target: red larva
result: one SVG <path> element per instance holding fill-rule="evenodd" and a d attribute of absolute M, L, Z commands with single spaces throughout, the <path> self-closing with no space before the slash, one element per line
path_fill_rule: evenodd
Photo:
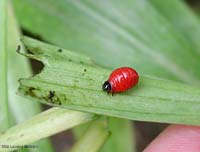
<path fill-rule="evenodd" d="M 112 93 L 123 92 L 131 88 L 137 84 L 139 79 L 139 76 L 137 72 L 133 69 L 129 67 L 122 67 L 114 70 L 110 75 L 109 79 L 103 83 L 105 84 L 102 85 L 102 89 L 108 93 Z"/>

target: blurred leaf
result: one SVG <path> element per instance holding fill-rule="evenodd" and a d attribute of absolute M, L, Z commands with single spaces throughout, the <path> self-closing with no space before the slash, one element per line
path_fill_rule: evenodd
<path fill-rule="evenodd" d="M 9 90 L 8 88 L 9 98 L 9 102 L 10 112 L 13 118 L 15 123 L 19 123 L 35 115 L 40 112 L 41 112 L 40 104 L 35 102 L 32 102 L 18 95 L 17 94 L 17 89 L 19 86 L 18 79 L 21 77 L 27 77 L 31 75 L 31 68 L 27 59 L 18 55 L 16 51 L 18 45 L 22 46 L 21 47 L 21 51 L 24 52 L 23 46 L 19 40 L 20 38 L 20 34 L 12 8 L 10 3 L 9 2 L 8 13 L 8 33 L 13 33 L 7 35 L 7 39 L 8 57 L 8 84 Z M 39 145 L 38 146 L 37 151 L 40 152 L 46 151 L 51 152 L 53 151 L 50 141 L 45 139 L 46 140 L 42 140 L 39 142 L 33 144 Z M 26 149 L 26 151 L 35 151 L 31 149 L 30 149 Z"/>
<path fill-rule="evenodd" d="M 85 123 L 96 118 L 94 115 L 87 113 L 77 112 L 59 108 L 51 108 L 51 109 L 41 113 L 22 123 L 9 129 L 3 134 L 0 137 L 0 143 L 4 145 L 25 145 L 37 141 L 41 139 L 52 135 L 65 130 L 68 129 L 72 128 L 77 125 L 79 125 L 83 123 Z M 0 147 L 0 151 L 3 152 L 14 150 L 15 148 L 11 149 L 8 149 Z"/>
<path fill-rule="evenodd" d="M 5 0 L 1 0 L 0 3 L 0 41 L 0 87 L 1 85 L 0 94 L 0 125 L 0 132 L 3 131 L 4 131 L 10 126 L 9 117 L 8 100 L 8 94 L 7 89 L 8 91 L 7 82 L 7 46 L 6 48 L 7 42 L 6 38 L 7 32 L 7 1 Z"/>
<path fill-rule="evenodd" d="M 83 52 L 96 60 L 98 64 L 108 67 L 129 66 L 133 66 L 142 74 L 148 74 L 155 75 L 176 80 L 179 80 L 194 84 L 199 84 L 200 70 L 195 70 L 200 67 L 199 57 L 200 57 L 199 53 L 187 39 L 180 34 L 180 30 L 174 28 L 170 21 L 163 17 L 157 9 L 155 9 L 151 1 L 143 0 L 127 0 L 123 1 L 115 0 L 104 0 L 100 1 L 86 0 L 83 1 L 79 0 L 58 0 L 60 1 L 46 0 L 42 1 L 36 0 L 22 0 L 20 4 L 15 0 L 14 1 L 15 5 L 21 25 L 27 30 L 39 36 L 45 40 L 75 51 Z M 168 2 L 163 1 L 163 5 Z M 171 9 L 167 10 L 173 13 Z M 178 0 L 176 3 L 180 3 Z"/>
<path fill-rule="evenodd" d="M 16 51 L 18 46 L 20 45 L 22 53 L 23 52 L 25 52 L 23 48 L 23 46 L 19 40 L 20 38 L 20 34 L 12 9 L 11 5 L 9 5 L 8 10 L 8 33 L 12 33 L 12 35 L 10 34 L 7 36 L 8 40 L 8 73 L 9 93 L 9 98 L 10 106 L 12 114 L 15 118 L 15 120 L 17 123 L 21 122 L 30 117 L 40 112 L 40 104 L 32 102 L 18 95 L 17 94 L 17 89 L 19 85 L 18 80 L 19 78 L 24 76 L 27 77 L 32 75 L 31 70 L 31 68 L 27 59 L 23 57 L 18 55 Z"/>
<path fill-rule="evenodd" d="M 110 151 L 119 152 L 125 151 L 128 152 L 134 152 L 136 148 L 135 143 L 135 136 L 133 127 L 131 121 L 128 120 L 110 117 L 109 118 L 108 127 L 111 132 L 111 135 L 106 143 L 105 143 L 100 151 L 101 152 L 112 152 Z M 88 124 L 83 124 L 85 125 L 81 125 L 73 129 L 74 130 L 75 138 L 76 139 L 78 140 L 81 137 L 88 127 Z"/>
<path fill-rule="evenodd" d="M 187 41 L 189 43 L 191 43 L 195 50 L 200 54 L 200 45 L 199 41 L 200 37 L 200 21 L 190 8 L 186 6 L 184 1 L 176 0 L 166 0 L 163 6 L 163 2 L 159 0 L 150 0 L 154 5 L 156 8 L 160 13 L 162 15 L 168 20 L 170 21 L 170 22 L 176 30 L 180 32 Z M 173 10 L 174 11 L 169 11 L 169 10 Z"/>
<path fill-rule="evenodd" d="M 128 123 L 130 122 L 124 119 L 109 118 L 109 130 L 112 130 L 111 135 L 110 137 L 101 150 L 101 152 L 110 152 L 111 150 L 114 152 L 124 152 L 122 151 L 130 152 L 134 152 L 136 148 L 135 143 L 135 139 L 133 139 L 134 137 L 134 132 L 133 128 L 132 123 Z"/>
<path fill-rule="evenodd" d="M 23 79 L 20 80 L 20 92 L 25 96 L 50 105 L 59 106 L 66 108 L 88 112 L 104 115 L 118 117 L 135 120 L 152 121 L 170 123 L 191 124 L 196 125 L 200 124 L 199 114 L 200 102 L 200 88 L 198 88 L 175 82 L 156 78 L 140 76 L 140 81 L 138 85 L 132 89 L 126 92 L 112 96 L 107 95 L 101 88 L 102 83 L 107 79 L 111 71 L 106 69 L 95 66 L 91 66 L 84 63 L 74 63 L 69 57 L 70 52 L 65 50 L 58 52 L 58 48 L 52 47 L 53 52 L 48 45 L 38 41 L 27 38 L 24 38 L 23 41 L 25 45 L 33 54 L 24 54 L 25 56 L 37 59 L 43 62 L 45 66 L 41 73 L 31 78 Z"/>
<path fill-rule="evenodd" d="M 108 125 L 106 120 L 105 118 L 92 122 L 91 124 L 84 134 L 75 144 L 70 151 L 71 152 L 96 152 L 100 150 L 100 149 L 103 145 L 109 136 L 110 135 L 107 126 Z"/>

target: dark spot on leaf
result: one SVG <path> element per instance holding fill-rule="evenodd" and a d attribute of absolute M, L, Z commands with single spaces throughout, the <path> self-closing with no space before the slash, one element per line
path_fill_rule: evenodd
<path fill-rule="evenodd" d="M 72 62 L 72 60 L 70 59 L 67 61 Z"/>
<path fill-rule="evenodd" d="M 25 134 L 20 134 L 20 137 L 23 137 L 24 135 Z"/>
<path fill-rule="evenodd" d="M 61 53 L 63 50 L 61 49 L 56 50 Z"/>
<path fill-rule="evenodd" d="M 48 96 L 43 97 L 43 99 L 50 103 L 58 105 L 59 105 L 63 104 L 60 102 L 60 98 L 57 96 L 55 91 L 49 91 L 49 92 Z"/>
<path fill-rule="evenodd" d="M 85 72 L 88 70 L 84 69 L 84 73 Z"/>
<path fill-rule="evenodd" d="M 49 95 L 48 98 L 51 102 L 52 100 L 55 95 L 55 91 L 49 91 Z"/>
<path fill-rule="evenodd" d="M 30 91 L 32 91 L 36 89 L 34 87 L 30 87 L 29 90 Z"/>
<path fill-rule="evenodd" d="M 17 52 L 19 53 L 21 49 L 21 47 L 22 46 L 18 45 L 16 51 Z"/>
<path fill-rule="evenodd" d="M 80 64 L 84 64 L 83 61 L 80 61 Z"/>
<path fill-rule="evenodd" d="M 33 54 L 31 50 L 28 46 L 24 45 L 24 47 L 29 54 Z"/>
<path fill-rule="evenodd" d="M 34 87 L 30 87 L 27 93 L 28 94 L 33 97 L 36 97 L 35 92 L 34 93 L 35 88 Z"/>

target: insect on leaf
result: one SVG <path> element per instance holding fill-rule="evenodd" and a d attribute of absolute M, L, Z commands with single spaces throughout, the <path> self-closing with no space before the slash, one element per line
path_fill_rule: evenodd
<path fill-rule="evenodd" d="M 170 123 L 191 124 L 196 125 L 200 124 L 199 110 L 200 106 L 200 88 L 191 86 L 176 82 L 147 76 L 141 76 L 138 85 L 132 89 L 124 93 L 114 94 L 114 96 L 110 96 L 103 92 L 101 87 L 103 82 L 107 79 L 111 71 L 107 69 L 97 66 L 91 66 L 87 64 L 87 62 L 78 63 L 71 62 L 67 56 L 70 52 L 66 50 L 59 52 L 55 48 L 55 52 L 51 52 L 46 49 L 47 46 L 54 47 L 28 38 L 24 38 L 23 42 L 30 50 L 33 54 L 23 54 L 26 56 L 37 59 L 43 62 L 45 66 L 41 73 L 31 78 L 20 79 L 20 86 L 19 90 L 23 95 L 49 105 L 58 106 L 65 108 L 94 113 L 104 115 L 129 119 L 133 120 L 150 121 Z"/>

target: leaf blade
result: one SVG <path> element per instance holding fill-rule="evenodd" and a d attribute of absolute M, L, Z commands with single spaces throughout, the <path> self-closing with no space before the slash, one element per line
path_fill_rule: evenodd
<path fill-rule="evenodd" d="M 199 88 L 163 79 L 144 76 L 141 76 L 139 83 L 136 87 L 124 93 L 116 95 L 112 97 L 105 94 L 101 89 L 101 85 L 108 77 L 111 71 L 103 68 L 69 62 L 59 57 L 54 59 L 54 63 L 50 57 L 46 57 L 41 54 L 35 54 L 35 56 L 41 56 L 46 61 L 47 59 L 49 64 L 46 64 L 44 70 L 39 74 L 32 78 L 20 80 L 20 92 L 24 95 L 30 97 L 47 104 L 59 106 L 66 108 L 99 114 L 135 120 L 152 121 L 170 123 L 192 124 L 197 126 L 200 122 L 199 117 L 200 100 L 199 102 L 200 91 Z M 54 96 L 49 99 L 50 91 L 54 91 Z M 53 90 L 49 90 L 49 88 L 53 88 Z M 41 51 L 45 49 L 41 49 Z"/>
<path fill-rule="evenodd" d="M 0 2 L 0 16 L 1 14 L 0 21 L 0 28 L 1 26 L 0 33 L 1 33 L 0 38 L 0 67 L 1 71 L 0 78 L 0 83 L 1 89 L 0 94 L 1 98 L 0 103 L 0 121 L 2 125 L 0 127 L 0 131 L 3 131 L 7 129 L 10 125 L 9 115 L 8 100 L 8 92 L 7 75 L 7 37 L 7 0 L 3 0 L 1 1 Z"/>
<path fill-rule="evenodd" d="M 151 0 L 151 1 L 157 10 L 158 9 L 161 14 L 167 19 L 168 19 L 175 29 L 181 33 L 179 34 L 182 34 L 184 38 L 192 44 L 195 49 L 195 51 L 199 53 L 200 46 L 199 41 L 200 30 L 199 25 L 200 23 L 198 18 L 191 8 L 188 7 L 184 4 L 187 2 L 183 1 L 176 1 L 170 0 L 165 2 L 165 5 L 161 4 L 160 1 L 156 0 Z M 173 13 L 167 9 L 169 8 L 173 10 Z"/>
<path fill-rule="evenodd" d="M 105 119 L 101 119 L 94 122 L 92 122 L 84 134 L 75 144 L 71 149 L 70 152 L 81 152 L 79 151 L 86 152 L 96 152 L 100 150 L 100 149 L 106 141 L 110 134 L 110 133 L 107 127 L 107 120 Z"/>
<path fill-rule="evenodd" d="M 154 8 L 154 4 L 150 1 L 141 0 L 141 1 L 134 0 L 134 1 L 127 0 L 122 3 L 119 1 L 103 1 L 94 3 L 92 0 L 81 1 L 77 0 L 73 1 L 60 1 L 57 3 L 47 0 L 38 6 L 39 1 L 35 0 L 24 1 L 23 6 L 26 10 L 26 15 L 23 15 L 24 10 L 16 2 L 16 7 L 22 26 L 27 29 L 42 36 L 46 40 L 77 52 L 83 52 L 96 60 L 98 64 L 107 67 L 116 67 L 124 65 L 129 66 L 134 66 L 141 74 L 149 74 L 180 81 L 184 81 L 188 83 L 197 84 L 199 83 L 200 72 L 196 69 L 200 66 L 198 61 L 199 55 L 193 47 L 193 44 L 189 43 L 172 25 L 168 20 L 162 16 L 158 10 Z M 56 32 L 51 30 L 51 31 L 40 25 L 46 25 L 45 20 L 29 20 L 29 15 L 34 15 L 40 18 L 50 18 L 51 23 L 47 26 L 52 29 L 56 27 Z M 33 5 L 36 8 L 33 10 L 29 7 Z M 147 14 L 145 10 L 149 10 Z M 52 6 L 50 8 L 46 6 Z"/>
<path fill-rule="evenodd" d="M 3 134 L 0 137 L 0 142 L 1 144 L 10 145 L 23 145 L 31 143 L 38 140 L 49 136 L 64 130 L 69 129 L 75 126 L 80 124 L 85 123 L 96 118 L 97 117 L 88 113 L 77 112 L 59 108 L 52 108 L 48 110 L 37 115 L 26 121 L 25 122 L 18 125 L 9 129 Z M 10 149 L 6 149 L 1 147 L 0 148 L 2 152 L 10 151 Z"/>

